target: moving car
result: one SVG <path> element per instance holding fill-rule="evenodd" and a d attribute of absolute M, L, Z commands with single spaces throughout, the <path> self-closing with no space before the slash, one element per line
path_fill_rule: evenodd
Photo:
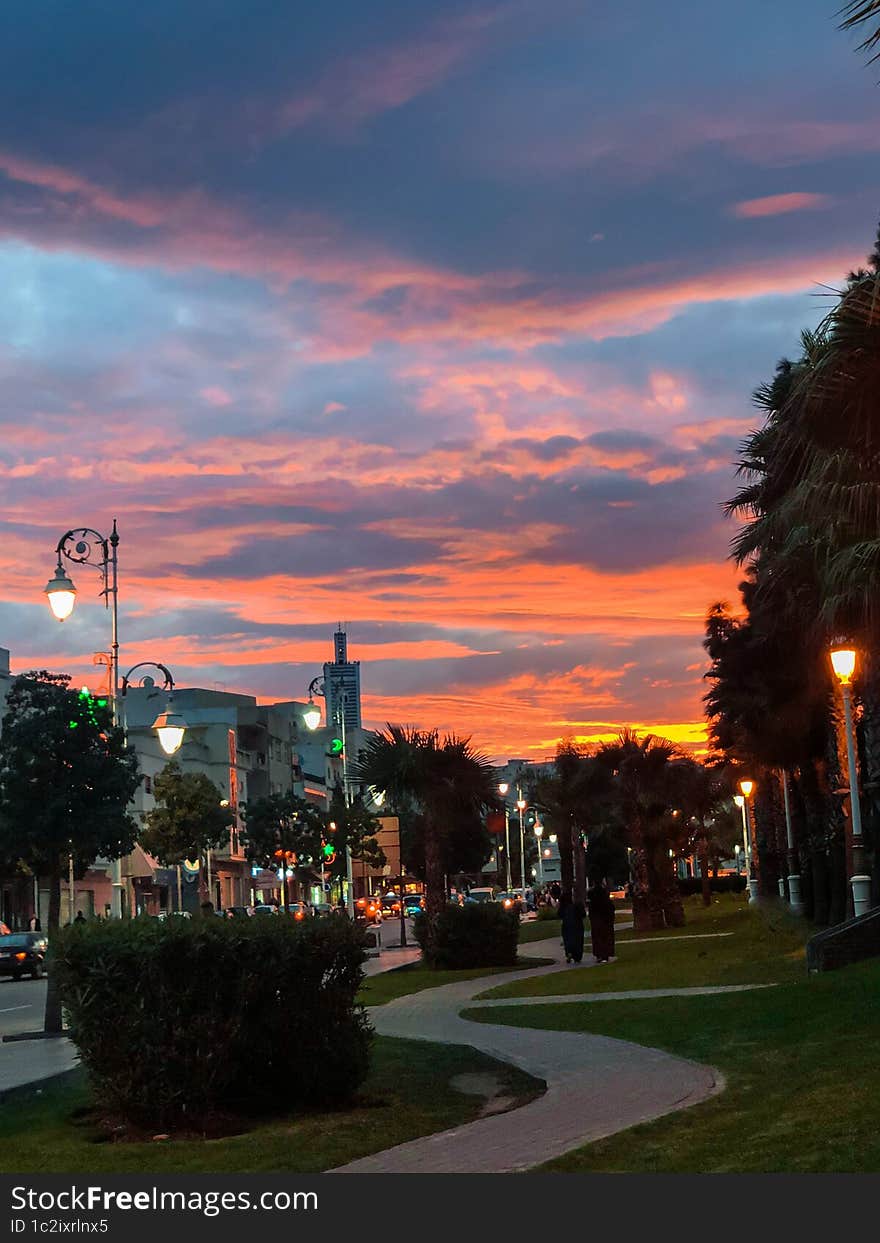
<path fill-rule="evenodd" d="M 30 974 L 34 979 L 38 979 L 43 975 L 48 944 L 48 937 L 43 932 L 23 932 L 0 936 L 0 975 L 10 975 L 17 981 L 23 974 Z"/>
<path fill-rule="evenodd" d="M 380 900 L 373 897 L 369 898 L 363 897 L 356 900 L 356 918 L 363 919 L 368 923 L 372 924 L 380 921 L 382 916 L 382 910 Z"/>

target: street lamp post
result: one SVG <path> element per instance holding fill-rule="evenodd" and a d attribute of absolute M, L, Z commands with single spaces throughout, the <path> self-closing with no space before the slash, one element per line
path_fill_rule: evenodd
<path fill-rule="evenodd" d="M 350 807 L 350 795 L 348 774 L 346 728 L 345 715 L 346 691 L 344 682 L 338 680 L 331 683 L 333 687 L 341 693 L 336 702 L 333 723 L 339 728 L 341 745 L 343 796 L 346 809 Z M 314 677 L 308 687 L 308 705 L 303 715 L 304 722 L 310 730 L 315 730 L 320 722 L 320 711 L 314 703 L 313 696 L 317 694 L 325 698 L 325 712 L 327 708 L 327 691 L 324 679 L 319 676 Z M 353 919 L 355 912 L 353 892 L 353 873 L 351 849 L 347 840 L 346 845 L 346 877 L 347 895 L 346 904 L 349 916 Z"/>
<path fill-rule="evenodd" d="M 852 887 L 854 915 L 858 916 L 870 910 L 870 892 L 871 878 L 867 873 L 863 842 L 852 714 L 851 681 L 856 666 L 856 651 L 839 648 L 831 651 L 831 664 L 841 686 L 844 710 L 851 813 Z"/>
<path fill-rule="evenodd" d="M 542 840 L 544 829 L 541 823 L 537 822 L 534 827 L 534 831 L 538 846 L 538 884 L 542 889 L 544 884 L 543 875 L 542 846 Z"/>
<path fill-rule="evenodd" d="M 509 827 L 509 808 L 507 803 L 506 796 L 509 790 L 509 783 L 503 782 L 498 785 L 499 793 L 504 797 L 505 835 L 506 884 L 506 892 L 510 892 L 512 887 L 510 852 Z"/>
<path fill-rule="evenodd" d="M 749 903 L 757 902 L 759 885 L 758 876 L 756 840 L 750 816 L 749 799 L 754 789 L 754 782 L 749 779 L 744 779 L 739 782 L 742 800 L 741 806 L 742 810 L 744 827 L 744 843 L 747 861 L 747 870 L 749 893 Z"/>
<path fill-rule="evenodd" d="M 119 538 L 116 519 L 114 517 L 110 537 L 105 537 L 94 529 L 85 527 L 69 529 L 57 542 L 56 549 L 57 564 L 54 575 L 44 590 L 53 614 L 59 622 L 63 622 L 72 614 L 76 601 L 77 589 L 64 568 L 64 560 L 73 564 L 88 565 L 101 572 L 103 587 L 100 593 L 111 615 L 111 699 L 113 722 L 119 724 L 118 570 L 118 550 Z M 112 901 L 111 913 L 116 917 L 121 917 L 123 910 L 123 885 L 120 858 L 113 862 Z"/>
<path fill-rule="evenodd" d="M 781 773 L 787 836 L 788 872 L 788 882 L 789 904 L 794 913 L 800 914 L 803 909 L 800 886 L 801 882 L 798 867 L 798 862 L 794 839 L 787 773 L 784 768 Z M 785 896 L 782 890 L 783 882 L 780 881 L 781 896 Z"/>
<path fill-rule="evenodd" d="M 751 890 L 748 886 L 751 870 L 750 857 L 748 843 L 748 831 L 745 812 L 745 798 L 740 794 L 734 796 L 734 801 L 741 813 L 742 825 L 743 843 L 742 847 L 737 847 L 738 852 L 741 848 L 745 860 L 745 872 L 750 903 L 752 901 Z"/>
<path fill-rule="evenodd" d="M 521 787 L 517 786 L 517 807 L 519 814 L 520 842 L 521 886 L 523 903 L 525 903 L 525 863 L 524 840 L 524 812 L 527 806 L 527 801 L 522 795 Z"/>
<path fill-rule="evenodd" d="M 736 873 L 738 877 L 740 874 L 740 861 L 741 847 L 738 843 L 734 845 L 735 855 L 735 861 Z"/>

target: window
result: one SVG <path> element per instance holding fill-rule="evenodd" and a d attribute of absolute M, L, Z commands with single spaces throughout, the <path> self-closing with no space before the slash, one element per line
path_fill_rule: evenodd
<path fill-rule="evenodd" d="M 152 793 L 152 779 L 150 775 L 145 775 L 144 780 L 144 791 L 147 795 Z"/>

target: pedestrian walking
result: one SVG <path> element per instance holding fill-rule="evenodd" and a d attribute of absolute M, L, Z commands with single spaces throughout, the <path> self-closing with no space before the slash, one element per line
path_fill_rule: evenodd
<path fill-rule="evenodd" d="M 598 963 L 607 963 L 615 954 L 615 945 L 614 926 L 615 912 L 614 903 L 604 881 L 598 881 L 588 892 L 588 904 L 592 953 Z"/>
<path fill-rule="evenodd" d="M 562 938 L 567 963 L 580 963 L 583 957 L 584 941 L 584 922 L 586 913 L 582 903 L 572 898 L 571 894 L 563 892 L 559 906 L 559 911 L 562 923 Z"/>

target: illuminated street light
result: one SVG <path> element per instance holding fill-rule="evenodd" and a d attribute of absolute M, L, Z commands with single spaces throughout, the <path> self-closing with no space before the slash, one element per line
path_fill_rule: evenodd
<path fill-rule="evenodd" d="M 509 835 L 509 808 L 507 803 L 506 796 L 509 790 L 509 783 L 502 782 L 498 784 L 498 792 L 504 799 L 505 839 L 506 892 L 510 892 L 512 888 L 511 863 Z"/>
<path fill-rule="evenodd" d="M 156 731 L 160 745 L 165 754 L 170 756 L 176 753 L 181 747 L 187 727 L 186 719 L 173 708 L 174 679 L 169 669 L 162 663 L 151 661 L 143 661 L 132 667 L 122 679 L 121 694 L 123 725 L 127 737 L 127 715 L 125 709 L 125 701 L 128 690 L 132 682 L 132 675 L 139 669 L 148 666 L 158 669 L 163 675 L 164 680 L 162 690 L 168 693 L 168 699 L 165 710 L 156 717 L 151 728 Z M 152 689 L 155 685 L 154 679 L 147 674 L 139 680 L 139 685 L 148 690 Z"/>
<path fill-rule="evenodd" d="M 71 579 L 67 576 L 59 559 L 54 576 L 47 585 L 45 590 L 52 612 L 58 621 L 63 622 L 71 615 L 76 601 L 76 588 Z"/>
<path fill-rule="evenodd" d="M 166 710 L 157 717 L 152 727 L 156 732 L 163 751 L 170 756 L 176 753 L 182 745 L 187 726 L 184 717 L 178 713 Z"/>
<path fill-rule="evenodd" d="M 749 779 L 742 779 L 739 783 L 741 796 L 734 796 L 734 800 L 741 809 L 743 822 L 743 842 L 746 861 L 746 871 L 750 905 L 758 900 L 757 858 L 754 848 L 749 812 L 748 800 L 754 789 L 754 782 Z"/>
<path fill-rule="evenodd" d="M 852 877 L 853 908 L 856 916 L 866 913 L 870 908 L 870 893 L 871 879 L 867 871 L 863 843 L 860 802 L 853 730 L 851 681 L 856 665 L 856 651 L 846 648 L 836 648 L 831 651 L 830 658 L 834 672 L 840 682 L 844 709 L 851 815 Z"/>
<path fill-rule="evenodd" d="M 321 710 L 310 697 L 307 707 L 303 713 L 303 720 L 307 728 L 311 731 L 317 729 L 321 721 Z"/>
<path fill-rule="evenodd" d="M 544 882 L 543 871 L 543 863 L 542 856 L 541 841 L 544 831 L 544 827 L 540 822 L 536 822 L 534 826 L 534 833 L 538 843 L 538 882 L 541 887 Z M 522 896 L 525 900 L 525 895 Z"/>

